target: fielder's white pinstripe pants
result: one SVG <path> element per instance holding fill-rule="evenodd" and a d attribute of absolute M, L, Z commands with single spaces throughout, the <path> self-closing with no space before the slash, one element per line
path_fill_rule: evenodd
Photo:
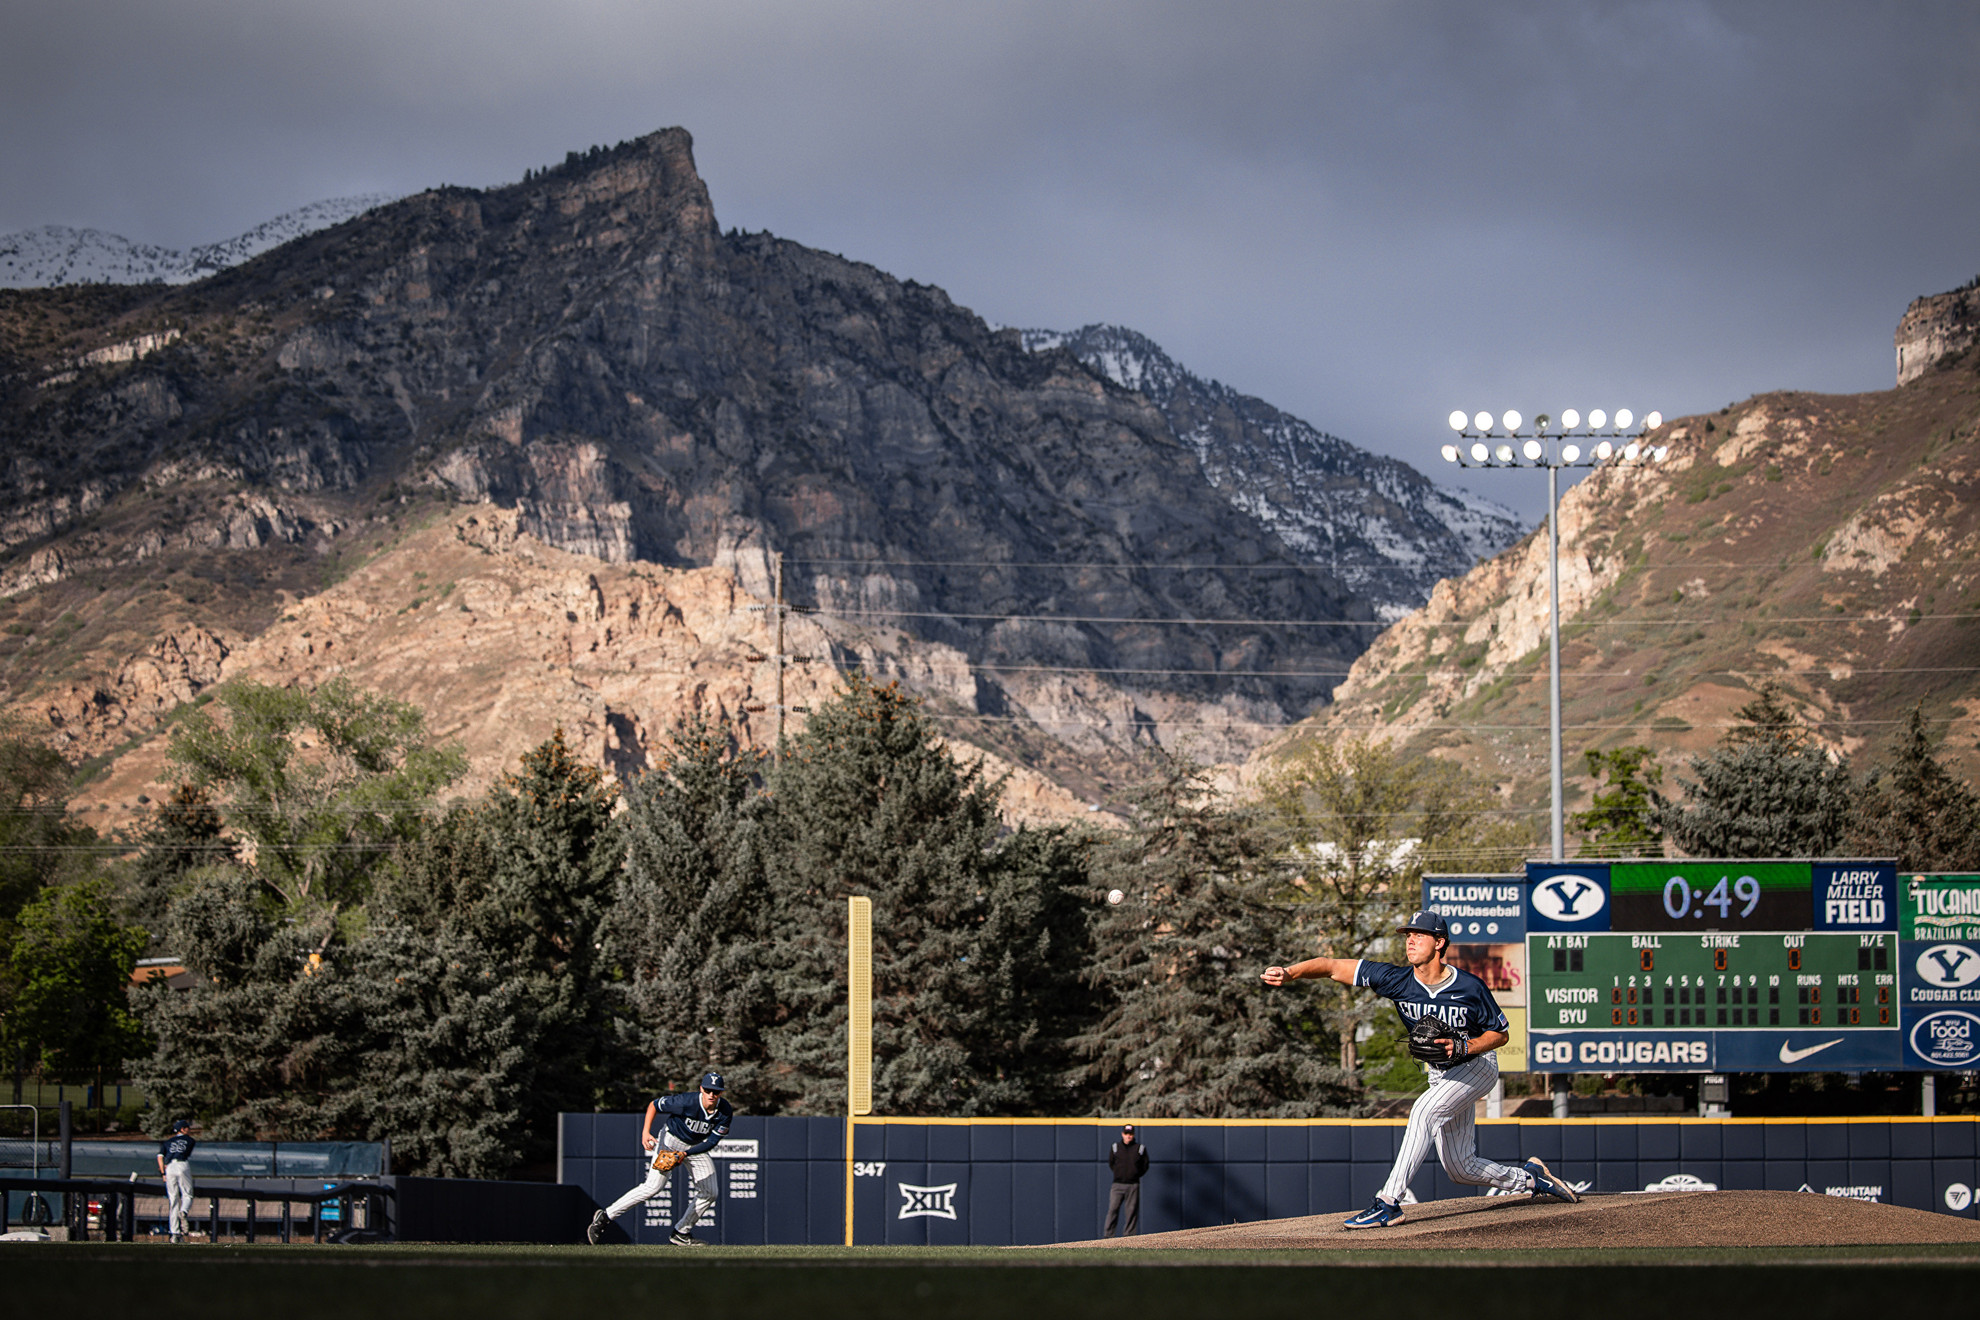
<path fill-rule="evenodd" d="M 693 1194 L 688 1207 L 675 1224 L 676 1231 L 687 1232 L 717 1200 L 718 1184 L 714 1161 L 708 1153 L 689 1155 L 684 1162 L 693 1181 Z M 668 1174 L 649 1168 L 645 1180 L 613 1203 L 605 1212 L 609 1218 L 616 1219 L 627 1210 L 658 1194 L 665 1184 Z M 660 1142 L 666 1149 L 685 1150 L 689 1147 L 670 1132 L 662 1132 Z M 642 1156 L 650 1161 L 650 1156 L 642 1150 Z"/>
<path fill-rule="evenodd" d="M 1473 1056 L 1469 1062 L 1441 1071 L 1432 1068 L 1429 1087 L 1412 1105 L 1398 1157 L 1379 1195 L 1393 1204 L 1400 1204 L 1411 1178 L 1423 1162 L 1434 1142 L 1443 1169 L 1452 1180 L 1461 1184 L 1493 1186 L 1507 1191 L 1529 1191 L 1532 1177 L 1522 1169 L 1511 1168 L 1483 1159 L 1476 1150 L 1475 1102 L 1491 1092 L 1499 1076 L 1495 1057 L 1490 1052 Z"/>

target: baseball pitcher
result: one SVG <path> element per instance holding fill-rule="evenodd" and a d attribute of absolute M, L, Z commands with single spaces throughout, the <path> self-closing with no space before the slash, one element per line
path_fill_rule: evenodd
<path fill-rule="evenodd" d="M 1434 1141 L 1442 1167 L 1454 1182 L 1577 1201 L 1578 1195 L 1536 1156 L 1514 1169 L 1481 1158 L 1476 1149 L 1474 1103 L 1494 1089 L 1499 1070 L 1492 1052 L 1508 1041 L 1507 1019 L 1482 980 L 1445 962 L 1451 941 L 1448 923 L 1438 912 L 1417 911 L 1402 927 L 1408 966 L 1324 956 L 1266 969 L 1261 978 L 1272 987 L 1297 979 L 1330 978 L 1343 984 L 1369 987 L 1394 1002 L 1410 1032 L 1409 1049 L 1430 1070 L 1430 1085 L 1412 1106 L 1395 1166 L 1370 1207 L 1345 1221 L 1348 1229 L 1378 1228 L 1402 1222 L 1401 1200 Z"/>
<path fill-rule="evenodd" d="M 730 1130 L 734 1110 L 722 1096 L 727 1084 L 719 1073 L 711 1071 L 701 1075 L 698 1093 L 679 1093 L 655 1098 L 646 1108 L 642 1132 L 643 1154 L 650 1160 L 647 1178 L 608 1207 L 595 1213 L 586 1233 L 591 1244 L 598 1244 L 611 1221 L 660 1192 L 675 1165 L 686 1161 L 693 1184 L 694 1197 L 670 1234 L 669 1242 L 680 1247 L 704 1245 L 689 1230 L 718 1199 L 718 1182 L 711 1151 Z"/>

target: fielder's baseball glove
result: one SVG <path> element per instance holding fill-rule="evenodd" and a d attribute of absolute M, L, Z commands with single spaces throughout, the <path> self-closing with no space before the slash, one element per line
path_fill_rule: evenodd
<path fill-rule="evenodd" d="M 666 1172 L 671 1170 L 685 1158 L 684 1152 L 666 1148 L 656 1148 L 650 1166 L 654 1171 Z"/>
<path fill-rule="evenodd" d="M 1407 1047 L 1413 1057 L 1436 1066 L 1447 1066 L 1466 1057 L 1467 1037 L 1435 1016 L 1427 1015 L 1416 1020 L 1411 1026 Z"/>

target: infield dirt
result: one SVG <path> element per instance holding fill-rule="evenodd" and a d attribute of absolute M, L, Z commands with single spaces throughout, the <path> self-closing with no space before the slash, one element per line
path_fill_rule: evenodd
<path fill-rule="evenodd" d="M 1980 1221 L 1895 1206 L 1799 1192 L 1743 1190 L 1590 1196 L 1573 1205 L 1521 1197 L 1465 1197 L 1407 1206 L 1404 1222 L 1383 1229 L 1346 1231 L 1342 1212 L 1064 1244 L 1069 1248 L 1239 1249 L 1320 1248 L 1330 1250 L 1426 1245 L 1451 1248 L 1770 1247 L 1980 1243 Z"/>

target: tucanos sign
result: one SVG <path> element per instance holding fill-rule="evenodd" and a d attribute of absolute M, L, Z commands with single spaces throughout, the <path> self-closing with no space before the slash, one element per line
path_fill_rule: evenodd
<path fill-rule="evenodd" d="M 1611 928 L 1609 899 L 1610 869 L 1607 864 L 1564 865 L 1528 863 L 1527 921 L 1529 931 L 1606 931 Z"/>
<path fill-rule="evenodd" d="M 1900 937 L 1905 940 L 1932 941 L 1980 941 L 1980 876 L 1907 874 L 1900 878 Z"/>

